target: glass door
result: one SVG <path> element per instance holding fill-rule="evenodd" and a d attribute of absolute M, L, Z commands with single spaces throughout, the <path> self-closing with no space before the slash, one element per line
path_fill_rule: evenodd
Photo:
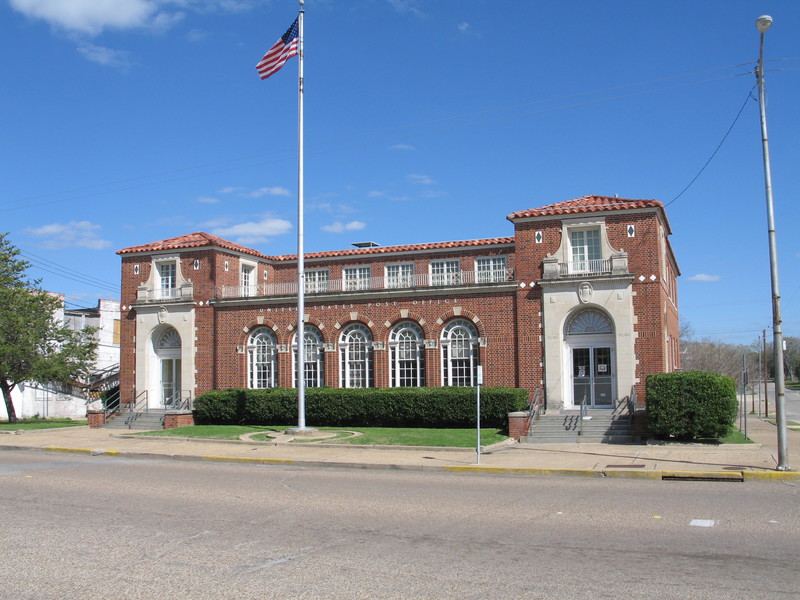
<path fill-rule="evenodd" d="M 162 403 L 164 407 L 169 407 L 175 405 L 180 404 L 180 399 L 181 379 L 180 375 L 181 365 L 181 359 L 170 359 L 166 358 L 161 360 L 162 374 Z"/>
<path fill-rule="evenodd" d="M 572 349 L 572 370 L 573 398 L 574 406 L 579 407 L 583 401 L 589 407 L 601 408 L 613 406 L 613 353 L 611 347 L 603 346 L 601 347 L 585 347 Z"/>

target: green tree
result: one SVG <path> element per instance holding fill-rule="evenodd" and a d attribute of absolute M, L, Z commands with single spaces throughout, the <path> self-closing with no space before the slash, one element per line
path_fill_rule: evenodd
<path fill-rule="evenodd" d="M 38 280 L 29 280 L 25 274 L 30 264 L 19 257 L 20 251 L 7 239 L 9 234 L 0 234 L 0 386 L 10 423 L 17 420 L 10 392 L 19 384 L 26 381 L 41 383 L 58 382 L 74 382 L 87 375 L 94 360 L 97 343 L 93 338 L 94 328 L 76 332 L 68 328 L 54 317 L 60 306 L 60 299 L 41 289 Z"/>

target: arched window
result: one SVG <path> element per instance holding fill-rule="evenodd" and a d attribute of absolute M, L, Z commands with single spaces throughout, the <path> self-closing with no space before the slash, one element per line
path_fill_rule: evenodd
<path fill-rule="evenodd" d="M 304 358 L 305 386 L 308 388 L 324 386 L 324 352 L 323 337 L 318 328 L 304 323 Z M 292 347 L 292 386 L 297 387 L 297 334 L 294 335 Z"/>
<path fill-rule="evenodd" d="M 478 336 L 474 325 L 466 319 L 455 319 L 448 322 L 442 332 L 441 339 L 442 386 L 472 386 L 476 384 L 478 360 Z"/>
<path fill-rule="evenodd" d="M 613 327 L 607 315 L 599 310 L 591 309 L 579 311 L 571 320 L 566 327 L 566 335 L 604 334 L 613 333 Z"/>
<path fill-rule="evenodd" d="M 425 386 L 424 333 L 420 326 L 410 321 L 405 321 L 398 324 L 391 330 L 389 338 L 390 362 L 389 383 L 390 387 L 420 387 Z"/>
<path fill-rule="evenodd" d="M 276 338 L 273 332 L 266 328 L 260 328 L 252 333 L 248 341 L 248 387 L 259 389 L 276 387 Z"/>
<path fill-rule="evenodd" d="M 340 355 L 340 387 L 347 388 L 364 388 L 372 386 L 372 353 L 373 349 L 371 333 L 367 327 L 358 323 L 347 326 L 342 332 L 339 343 Z"/>
<path fill-rule="evenodd" d="M 181 349 L 181 338 L 177 331 L 174 328 L 170 327 L 164 331 L 158 340 L 157 349 L 160 350 Z"/>

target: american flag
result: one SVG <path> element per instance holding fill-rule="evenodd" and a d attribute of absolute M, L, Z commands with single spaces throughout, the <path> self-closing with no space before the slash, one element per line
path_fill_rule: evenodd
<path fill-rule="evenodd" d="M 290 58 L 298 54 L 298 45 L 299 31 L 298 20 L 297 18 L 285 33 L 269 50 L 256 66 L 262 80 L 268 78 L 282 68 L 285 62 Z"/>

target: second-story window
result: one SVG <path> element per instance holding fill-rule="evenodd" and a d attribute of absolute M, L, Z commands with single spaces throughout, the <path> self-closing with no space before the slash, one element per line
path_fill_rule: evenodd
<path fill-rule="evenodd" d="M 319 269 L 317 270 L 307 270 L 305 273 L 305 291 L 308 293 L 328 292 L 329 272 L 327 269 Z"/>
<path fill-rule="evenodd" d="M 173 262 L 158 263 L 159 289 L 161 298 L 172 298 L 176 297 L 176 264 Z"/>
<path fill-rule="evenodd" d="M 385 288 L 402 288 L 413 287 L 414 283 L 414 263 L 405 263 L 403 264 L 397 264 L 387 265 L 386 270 L 386 277 Z"/>
<path fill-rule="evenodd" d="M 499 257 L 492 257 L 478 258 L 476 261 L 476 277 L 478 283 L 495 283 L 507 281 L 507 266 L 506 257 L 501 256 Z"/>
<path fill-rule="evenodd" d="M 252 296 L 256 295 L 256 267 L 248 264 L 242 264 L 241 269 L 241 279 L 240 277 L 241 293 L 242 296 Z"/>
<path fill-rule="evenodd" d="M 461 283 L 460 264 L 458 260 L 443 260 L 441 261 L 434 261 L 430 263 L 431 275 L 431 285 L 437 286 L 440 285 L 452 285 Z"/>
<path fill-rule="evenodd" d="M 573 273 L 594 272 L 600 272 L 602 269 L 602 254 L 599 228 L 585 229 L 574 230 L 570 232 L 571 260 L 569 271 Z"/>
<path fill-rule="evenodd" d="M 362 266 L 358 267 L 347 267 L 343 269 L 344 285 L 344 291 L 365 290 L 370 289 L 370 267 L 366 266 Z"/>

